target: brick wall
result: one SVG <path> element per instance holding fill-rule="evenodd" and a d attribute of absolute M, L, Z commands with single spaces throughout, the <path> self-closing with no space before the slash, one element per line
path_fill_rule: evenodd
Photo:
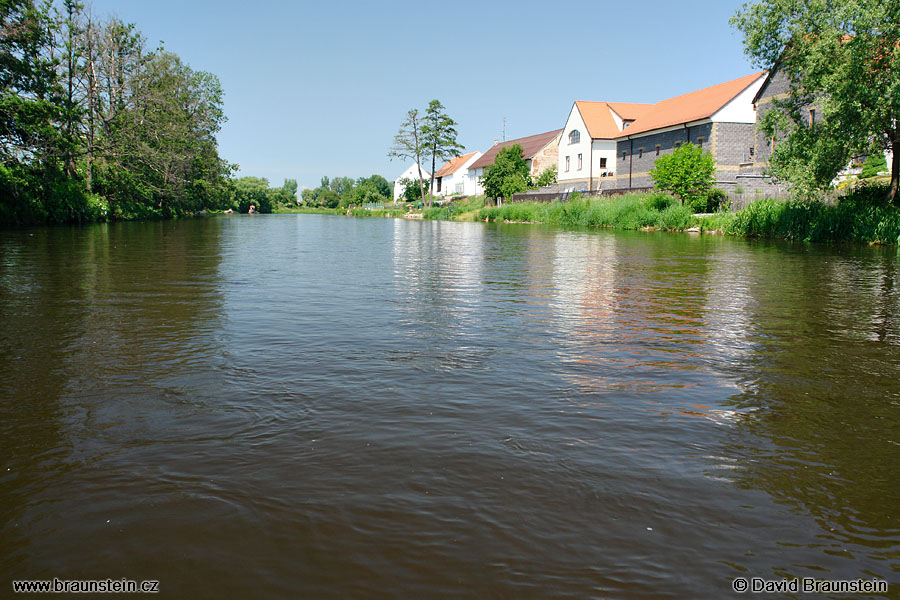
<path fill-rule="evenodd" d="M 659 145 L 659 156 L 672 153 L 676 144 L 682 144 L 689 141 L 696 144 L 702 138 L 703 149 L 710 149 L 712 143 L 713 129 L 713 123 L 706 123 L 700 125 L 663 132 L 640 137 L 632 140 L 619 140 L 617 144 L 617 152 L 615 168 L 616 176 L 616 187 L 620 189 L 647 187 L 654 185 L 648 173 L 653 167 L 658 156 L 656 146 Z"/>

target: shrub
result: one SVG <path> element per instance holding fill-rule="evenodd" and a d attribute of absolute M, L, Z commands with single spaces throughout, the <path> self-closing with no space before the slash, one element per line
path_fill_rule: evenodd
<path fill-rule="evenodd" d="M 705 202 L 707 194 L 712 185 L 715 168 L 715 162 L 711 153 L 691 143 L 686 143 L 670 154 L 663 155 L 656 159 L 654 167 L 650 170 L 650 175 L 657 189 L 674 193 L 685 202 L 690 205 L 700 201 Z"/>

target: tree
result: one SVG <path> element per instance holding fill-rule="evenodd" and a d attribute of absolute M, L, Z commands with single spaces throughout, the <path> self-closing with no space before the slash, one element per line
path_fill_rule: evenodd
<path fill-rule="evenodd" d="M 389 198 L 392 194 L 392 188 L 390 183 L 381 175 L 374 174 L 367 178 L 362 177 L 357 180 L 356 187 L 360 188 L 365 187 L 373 187 L 382 197 Z"/>
<path fill-rule="evenodd" d="M 554 164 L 543 171 L 534 182 L 534 186 L 532 187 L 538 188 L 557 183 L 558 179 L 558 167 Z"/>
<path fill-rule="evenodd" d="M 434 190 L 434 180 L 437 160 L 445 161 L 460 155 L 464 147 L 457 142 L 456 122 L 445 113 L 445 107 L 435 98 L 430 102 L 425 114 L 422 127 L 422 136 L 425 142 L 427 154 L 431 159 L 431 170 L 429 190 Z"/>
<path fill-rule="evenodd" d="M 882 172 L 887 171 L 887 165 L 885 157 L 883 153 L 879 148 L 869 153 L 863 165 L 860 179 L 867 179 L 877 176 Z"/>
<path fill-rule="evenodd" d="M 657 189 L 674 193 L 681 199 L 683 205 L 686 200 L 690 206 L 702 200 L 704 204 L 712 186 L 715 170 L 715 161 L 711 153 L 691 143 L 686 143 L 670 154 L 665 154 L 656 159 L 654 167 L 650 170 L 650 175 Z"/>
<path fill-rule="evenodd" d="M 496 155 L 493 164 L 484 168 L 484 174 L 481 179 L 484 190 L 488 198 L 495 199 L 499 197 L 509 200 L 513 194 L 526 191 L 528 187 L 529 175 L 528 165 L 523 156 L 523 151 L 521 145 L 516 144 L 502 149 Z"/>
<path fill-rule="evenodd" d="M 422 133 L 422 125 L 417 109 L 410 109 L 402 123 L 398 132 L 395 136 L 393 144 L 389 150 L 388 157 L 392 159 L 397 158 L 403 160 L 414 159 L 418 170 L 418 178 L 420 190 L 420 196 L 423 203 L 425 202 L 425 191 L 421 168 L 421 159 L 426 150 L 425 140 Z"/>
<path fill-rule="evenodd" d="M 730 21 L 743 34 L 745 51 L 755 64 L 784 74 L 789 84 L 787 96 L 774 102 L 780 110 L 769 111 L 759 125 L 767 135 L 784 139 L 776 147 L 769 164 L 772 172 L 806 188 L 821 188 L 827 185 L 853 155 L 869 150 L 874 143 L 877 149 L 893 149 L 889 195 L 894 202 L 900 202 L 900 2 L 879 0 L 818 0 L 814 2 L 798 2 L 794 0 L 757 0 L 743 6 Z M 814 104 L 817 109 L 816 123 L 810 123 L 805 109 Z"/>

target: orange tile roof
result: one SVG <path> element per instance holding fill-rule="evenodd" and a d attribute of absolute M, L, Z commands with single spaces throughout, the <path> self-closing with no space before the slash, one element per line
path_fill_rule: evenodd
<path fill-rule="evenodd" d="M 762 71 L 730 81 L 685 94 L 659 102 L 622 132 L 619 137 L 640 133 L 699 120 L 709 118 L 752 84 L 767 73 Z"/>
<path fill-rule="evenodd" d="M 466 161 L 473 156 L 477 152 L 472 152 L 461 156 L 455 157 L 446 163 L 435 173 L 435 177 L 440 177 L 447 176 L 453 173 L 463 166 Z"/>
<path fill-rule="evenodd" d="M 521 146 L 523 150 L 523 157 L 527 160 L 532 158 L 542 149 L 555 139 L 562 132 L 562 128 L 556 130 L 516 139 L 496 144 L 489 149 L 477 160 L 469 166 L 470 169 L 486 167 L 492 164 L 497 153 L 502 149 L 517 144 Z"/>
<path fill-rule="evenodd" d="M 610 111 L 612 110 L 624 120 L 635 120 L 653 108 L 653 104 L 618 103 L 583 101 L 576 101 L 575 103 L 587 128 L 589 134 L 592 139 L 613 139 L 621 135 L 621 131 L 618 127 Z"/>

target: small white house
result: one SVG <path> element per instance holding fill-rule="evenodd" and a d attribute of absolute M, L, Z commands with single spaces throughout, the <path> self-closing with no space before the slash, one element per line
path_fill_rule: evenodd
<path fill-rule="evenodd" d="M 475 195 L 477 182 L 476 177 L 469 173 L 469 166 L 481 157 L 483 153 L 475 151 L 452 159 L 445 164 L 435 173 L 434 194 L 442 197 L 463 196 Z"/>
<path fill-rule="evenodd" d="M 412 163 L 394 182 L 393 198 L 395 202 L 401 199 L 404 191 L 404 187 L 401 181 L 405 179 L 418 180 L 419 176 L 420 170 L 416 163 Z M 426 188 L 427 188 L 431 175 L 426 169 L 422 168 L 421 171 L 421 176 Z"/>

